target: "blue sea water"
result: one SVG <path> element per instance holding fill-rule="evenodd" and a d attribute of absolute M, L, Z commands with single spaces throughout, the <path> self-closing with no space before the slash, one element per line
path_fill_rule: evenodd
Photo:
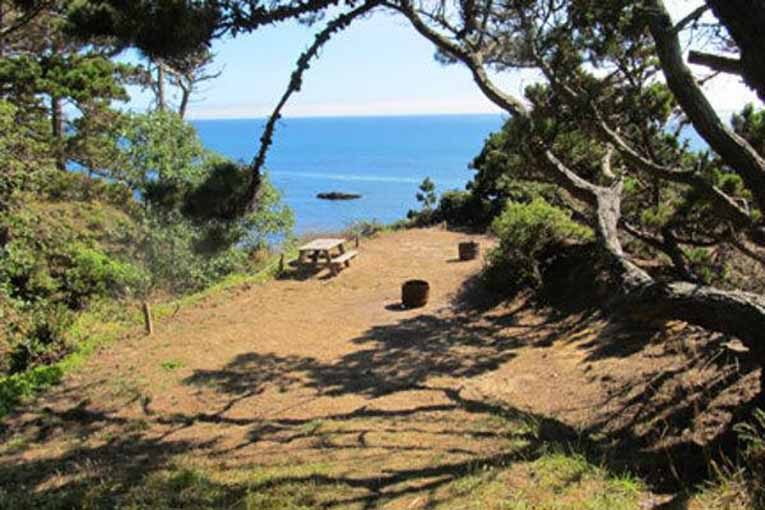
<path fill-rule="evenodd" d="M 462 189 L 473 173 L 467 166 L 480 151 L 487 136 L 501 127 L 504 118 L 499 115 L 442 115 L 438 116 L 303 118 L 287 118 L 278 123 L 274 144 L 268 156 L 266 166 L 272 181 L 282 192 L 285 201 L 295 212 L 297 233 L 339 231 L 358 220 L 376 220 L 387 223 L 403 218 L 408 210 L 418 206 L 415 196 L 419 183 L 428 176 L 436 183 L 438 192 L 454 189 Z M 257 150 L 265 119 L 198 120 L 194 123 L 206 147 L 232 158 L 249 162 Z M 329 201 L 317 199 L 316 193 L 337 191 L 362 194 L 362 199 L 347 201 Z"/>

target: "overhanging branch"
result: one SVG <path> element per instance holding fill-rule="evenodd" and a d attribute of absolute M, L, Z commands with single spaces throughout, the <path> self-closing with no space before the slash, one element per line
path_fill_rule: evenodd
<path fill-rule="evenodd" d="M 352 10 L 338 16 L 328 23 L 326 27 L 316 35 L 314 41 L 309 48 L 302 53 L 297 60 L 296 67 L 292 74 L 287 88 L 269 118 L 260 140 L 259 150 L 250 167 L 251 171 L 251 176 L 245 200 L 245 210 L 255 210 L 258 192 L 262 178 L 261 172 L 269 149 L 272 144 L 276 123 L 281 117 L 281 111 L 293 94 L 300 91 L 304 72 L 310 67 L 311 60 L 315 58 L 323 45 L 327 43 L 334 34 L 347 28 L 354 20 L 370 11 L 381 2 L 373 1 L 364 4 Z"/>
<path fill-rule="evenodd" d="M 743 71 L 742 62 L 738 59 L 717 55 L 691 50 L 688 56 L 688 62 L 692 64 L 704 66 L 714 71 L 737 75 L 741 75 Z"/>

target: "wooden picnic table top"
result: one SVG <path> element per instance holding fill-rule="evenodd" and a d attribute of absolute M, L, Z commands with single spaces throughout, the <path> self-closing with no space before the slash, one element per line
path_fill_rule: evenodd
<path fill-rule="evenodd" d="M 346 240 L 341 238 L 322 238 L 313 240 L 306 244 L 299 247 L 299 251 L 320 251 L 329 250 L 335 247 L 342 245 Z"/>

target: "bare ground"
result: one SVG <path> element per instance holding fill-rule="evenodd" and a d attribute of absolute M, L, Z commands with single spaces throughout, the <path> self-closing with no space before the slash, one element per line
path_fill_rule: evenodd
<path fill-rule="evenodd" d="M 341 508 L 465 508 L 454 483 L 483 466 L 504 466 L 500 485 L 521 490 L 533 477 L 529 465 L 547 444 L 573 444 L 615 473 L 629 465 L 652 483 L 641 498 L 640 508 L 650 508 L 668 499 L 655 494 L 678 487 L 673 474 L 698 471 L 696 464 L 730 419 L 733 406 L 751 397 L 757 374 L 707 334 L 680 323 L 657 326 L 609 322 L 593 311 L 562 315 L 529 306 L 523 298 L 499 304 L 482 290 L 476 278 L 483 261 L 458 262 L 456 246 L 466 235 L 436 229 L 396 232 L 362 243 L 360 256 L 337 277 L 291 271 L 283 279 L 215 296 L 160 323 L 155 337 L 136 337 L 102 350 L 62 385 L 8 419 L 0 455 L 0 481 L 32 494 L 52 494 L 77 488 L 107 487 L 102 492 L 121 493 L 150 474 L 183 463 L 232 474 L 225 483 L 237 484 L 236 473 L 263 472 L 264 487 L 310 481 L 320 493 L 328 487 L 338 489 L 319 499 L 323 506 Z M 400 283 L 415 276 L 431 282 L 431 300 L 424 309 L 400 310 Z M 493 241 L 479 238 L 484 252 Z M 688 503 L 676 497 L 677 509 Z"/>

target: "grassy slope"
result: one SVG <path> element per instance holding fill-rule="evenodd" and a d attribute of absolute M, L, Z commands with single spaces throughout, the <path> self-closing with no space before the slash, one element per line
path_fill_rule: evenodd
<path fill-rule="evenodd" d="M 95 350 L 128 335 L 139 334 L 144 324 L 139 302 L 104 300 L 89 305 L 77 318 L 66 333 L 66 341 L 71 351 L 63 358 L 52 364 L 33 367 L 25 372 L 8 376 L 0 376 L 0 419 L 21 402 L 60 382 L 64 375 L 79 368 Z M 128 259 L 135 254 L 136 245 L 134 233 L 139 227 L 126 211 L 98 200 L 82 201 L 33 200 L 26 203 L 23 218 L 34 226 L 35 234 L 42 239 L 56 238 L 61 243 L 81 242 L 93 245 L 117 258 Z M 160 320 L 181 306 L 189 306 L 208 296 L 239 286 L 261 283 L 273 277 L 278 268 L 278 257 L 264 261 L 254 273 L 234 274 L 205 290 L 167 302 L 155 305 L 153 312 L 156 319 Z"/>

